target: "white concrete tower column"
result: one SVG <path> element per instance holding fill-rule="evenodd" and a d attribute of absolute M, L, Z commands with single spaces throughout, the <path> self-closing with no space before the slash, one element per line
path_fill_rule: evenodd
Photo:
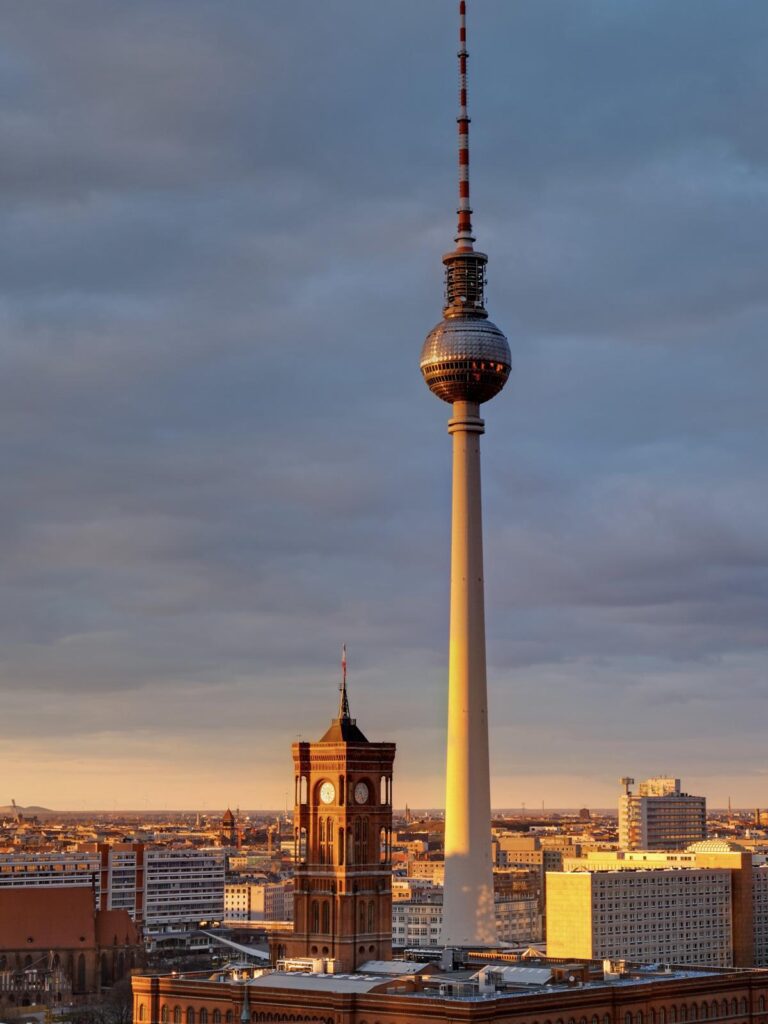
<path fill-rule="evenodd" d="M 442 942 L 448 946 L 493 945 L 496 941 L 491 854 L 491 817 L 484 606 L 480 452 L 480 435 L 485 431 L 477 402 L 455 401 L 448 429 L 453 442 L 452 520 L 448 714 L 445 838 L 445 879 Z"/>

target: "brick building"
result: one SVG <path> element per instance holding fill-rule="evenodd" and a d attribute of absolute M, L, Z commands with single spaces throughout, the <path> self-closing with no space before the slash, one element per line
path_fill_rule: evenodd
<path fill-rule="evenodd" d="M 0 889 L 0 1007 L 6 1010 L 35 1003 L 54 1006 L 64 1003 L 78 1002 L 125 977 L 142 962 L 143 951 L 136 927 L 125 910 L 95 910 L 91 890 L 81 887 L 33 888 Z"/>

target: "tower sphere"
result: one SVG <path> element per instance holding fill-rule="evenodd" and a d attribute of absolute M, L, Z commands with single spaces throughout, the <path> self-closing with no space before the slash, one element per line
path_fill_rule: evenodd
<path fill-rule="evenodd" d="M 449 403 L 460 401 L 483 403 L 488 401 L 501 391 L 507 381 L 511 368 L 511 354 L 507 339 L 498 327 L 488 319 L 458 316 L 444 318 L 428 334 L 421 351 L 420 368 L 427 385 L 436 396 Z"/>

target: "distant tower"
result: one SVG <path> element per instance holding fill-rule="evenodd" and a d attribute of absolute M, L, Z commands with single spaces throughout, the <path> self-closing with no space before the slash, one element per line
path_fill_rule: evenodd
<path fill-rule="evenodd" d="M 237 822 L 232 810 L 228 807 L 221 819 L 221 830 L 220 835 L 222 843 L 229 846 L 235 846 L 237 842 Z"/>
<path fill-rule="evenodd" d="M 392 770 L 395 753 L 394 743 L 370 743 L 351 716 L 346 684 L 346 656 L 344 652 L 338 715 L 318 743 L 298 742 L 292 745 L 295 774 L 294 845 L 294 933 L 289 937 L 274 935 L 273 955 L 305 957 L 327 956 L 337 960 L 338 969 L 351 972 L 368 960 L 391 959 L 391 878 Z"/>
<path fill-rule="evenodd" d="M 505 336 L 488 318 L 484 303 L 486 254 L 474 250 L 469 189 L 469 123 L 466 80 L 466 2 L 461 0 L 459 64 L 459 203 L 456 248 L 443 257 L 445 268 L 445 302 L 442 319 L 428 335 L 421 352 L 420 369 L 433 394 L 453 405 L 448 430 L 453 439 L 453 474 L 448 724 L 445 834 L 445 878 L 442 940 L 445 946 L 492 945 L 496 940 L 491 853 L 491 823 L 483 575 L 480 457 L 479 437 L 485 431 L 478 407 L 503 389 L 511 369 L 510 350 Z"/>

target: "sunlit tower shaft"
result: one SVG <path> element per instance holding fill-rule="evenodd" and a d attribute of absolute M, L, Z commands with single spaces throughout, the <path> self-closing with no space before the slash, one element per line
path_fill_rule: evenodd
<path fill-rule="evenodd" d="M 459 62 L 459 210 L 455 250 L 442 257 L 445 268 L 445 302 L 442 321 L 426 337 L 419 366 L 431 391 L 453 406 L 448 428 L 453 444 L 452 518 L 448 718 L 445 841 L 445 876 L 442 942 L 447 946 L 493 945 L 496 940 L 491 853 L 491 820 L 484 604 L 480 455 L 480 436 L 485 430 L 478 408 L 504 388 L 511 366 L 510 350 L 504 334 L 488 319 L 484 304 L 486 254 L 474 250 L 469 189 L 469 119 L 467 109 L 466 2 L 461 0 Z"/>

